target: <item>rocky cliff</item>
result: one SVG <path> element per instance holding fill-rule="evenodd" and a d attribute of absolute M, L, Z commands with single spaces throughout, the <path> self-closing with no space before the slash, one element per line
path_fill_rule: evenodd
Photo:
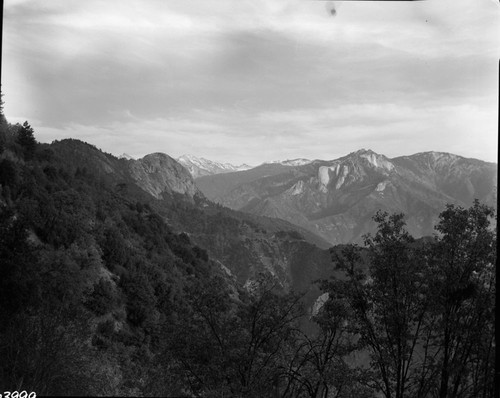
<path fill-rule="evenodd" d="M 132 178 L 136 181 L 137 185 L 158 199 L 161 199 L 163 194 L 168 194 L 174 192 L 192 198 L 198 191 L 193 182 L 193 179 L 188 171 L 181 165 L 171 157 L 163 153 L 152 153 L 138 160 L 129 160 L 128 164 Z"/>

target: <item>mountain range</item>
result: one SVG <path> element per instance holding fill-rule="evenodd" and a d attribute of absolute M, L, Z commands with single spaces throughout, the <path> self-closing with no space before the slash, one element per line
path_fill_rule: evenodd
<path fill-rule="evenodd" d="M 238 166 L 228 163 L 222 163 L 204 158 L 200 158 L 189 154 L 185 154 L 178 158 L 176 160 L 188 170 L 194 179 L 204 176 L 248 170 L 254 167 L 247 164 L 242 164 Z M 299 158 L 282 161 L 278 160 L 264 163 L 267 164 L 279 164 L 287 166 L 299 166 L 311 163 L 311 160 L 303 158 Z M 124 154 L 120 157 L 128 159 L 133 159 L 129 155 Z"/>
<path fill-rule="evenodd" d="M 270 162 L 272 164 L 279 164 L 287 166 L 299 166 L 311 163 L 313 161 L 308 159 L 302 158 L 296 158 L 298 159 L 293 159 L 282 161 L 279 160 Z"/>
<path fill-rule="evenodd" d="M 292 369 L 304 342 L 319 342 L 318 350 L 325 349 L 322 325 L 313 317 L 315 313 L 330 331 L 331 319 L 337 319 L 337 306 L 324 318 L 326 280 L 346 292 L 351 284 L 339 263 L 346 247 L 333 241 L 358 241 L 362 233 L 374 229 L 373 215 L 380 209 L 390 212 L 406 212 L 409 228 L 428 236 L 437 213 L 443 211 L 447 202 L 466 206 L 476 198 L 484 203 L 496 205 L 496 170 L 495 164 L 444 153 L 429 152 L 391 159 L 369 150 L 360 150 L 335 160 L 293 161 L 267 163 L 251 169 L 194 178 L 185 167 L 165 153 L 153 153 L 137 159 L 126 156 L 118 158 L 80 140 L 68 139 L 45 145 L 29 139 L 30 125 L 0 126 L 0 272 L 0 296 L 7 304 L 0 309 L 1 338 L 6 341 L 0 353 L 6 359 L 0 371 L 9 378 L 9 385 L 20 385 L 27 379 L 31 390 L 44 388 L 52 395 L 165 396 L 176 390 L 180 396 L 186 391 L 185 369 L 172 373 L 181 364 L 196 365 L 200 375 L 212 361 L 215 365 L 207 380 L 229 368 L 227 375 L 255 345 L 255 337 L 274 333 L 277 339 L 249 358 L 257 358 L 269 351 L 287 360 L 278 369 Z M 493 238 L 483 235 L 471 253 L 485 252 L 484 262 L 493 258 Z M 378 248 L 361 248 L 355 268 L 366 271 Z M 219 331 L 223 331 L 232 355 L 213 361 L 220 347 Z M 292 328 L 298 335 L 279 352 L 275 347 Z M 477 206 L 457 215 L 487 216 L 490 209 Z M 352 359 L 366 370 L 369 363 L 362 350 Z M 432 260 L 423 278 L 432 282 L 436 269 Z M 421 267 L 409 290 L 421 285 Z M 425 237 L 414 242 L 417 250 L 432 239 Z M 55 380 L 49 389 L 45 386 L 47 373 Z M 263 381 L 263 392 L 273 383 L 274 377 Z M 60 391 L 60 373 L 67 382 Z M 303 374 L 306 379 L 313 373 L 308 367 Z M 478 278 L 476 287 L 490 278 Z M 39 368 L 49 370 L 36 377 Z M 448 282 L 447 272 L 438 276 Z"/>
<path fill-rule="evenodd" d="M 138 159 L 127 157 L 117 158 L 101 151 L 92 145 L 72 139 L 53 142 L 48 148 L 59 156 L 71 174 L 81 170 L 115 189 L 118 194 L 132 201 L 146 204 L 163 217 L 169 226 L 179 233 L 186 233 L 192 242 L 206 250 L 210 258 L 218 262 L 223 270 L 241 286 L 255 279 L 262 272 L 271 274 L 285 291 L 291 289 L 307 292 L 312 301 L 318 289 L 310 281 L 331 276 L 331 259 L 328 249 L 329 243 L 317 235 L 288 221 L 231 210 L 209 201 L 198 188 L 188 170 L 173 158 L 163 153 L 153 153 Z"/>
<path fill-rule="evenodd" d="M 181 164 L 189 171 L 193 178 L 197 178 L 201 176 L 247 170 L 253 167 L 245 164 L 237 166 L 233 165 L 229 163 L 221 163 L 203 158 L 199 158 L 192 155 L 185 154 L 175 160 Z"/>
<path fill-rule="evenodd" d="M 83 170 L 110 185 L 121 195 L 151 206 L 176 231 L 186 233 L 193 243 L 205 249 L 211 257 L 242 286 L 262 272 L 271 273 L 285 290 L 291 289 L 309 291 L 310 297 L 315 298 L 316 288 L 311 281 L 332 275 L 331 258 L 327 249 L 337 243 L 360 242 L 364 233 L 373 231 L 375 224 L 371 218 L 379 209 L 389 212 L 402 212 L 406 214 L 409 231 L 416 237 L 432 234 L 437 217 L 447 202 L 467 206 L 476 198 L 489 205 L 496 206 L 496 182 L 497 172 L 495 164 L 445 153 L 429 152 L 390 159 L 369 150 L 361 150 L 331 161 L 315 160 L 310 162 L 268 163 L 249 169 L 193 178 L 190 172 L 175 159 L 163 153 L 153 153 L 139 159 L 117 158 L 81 141 L 71 140 L 56 141 L 48 147 L 62 158 L 71 173 Z"/>
<path fill-rule="evenodd" d="M 496 206 L 497 164 L 440 152 L 426 152 L 392 159 L 369 150 L 362 149 L 337 159 L 328 161 L 318 160 L 302 164 L 269 163 L 244 171 L 200 177 L 194 183 L 208 199 L 233 209 L 256 215 L 280 218 L 307 229 L 325 239 L 332 245 L 351 242 L 360 243 L 364 234 L 373 232 L 375 225 L 371 219 L 377 210 L 405 213 L 409 232 L 416 236 L 431 235 L 438 215 L 447 203 L 470 206 L 475 198 L 488 205 Z"/>

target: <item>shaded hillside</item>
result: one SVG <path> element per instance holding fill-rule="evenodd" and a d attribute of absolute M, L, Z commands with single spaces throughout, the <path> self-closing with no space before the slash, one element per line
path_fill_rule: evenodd
<path fill-rule="evenodd" d="M 93 146 L 72 139 L 53 143 L 49 148 L 63 161 L 67 163 L 72 173 L 80 171 L 100 178 L 111 186 L 116 193 L 147 204 L 159 214 L 178 232 L 186 232 L 191 240 L 207 251 L 211 257 L 217 260 L 236 277 L 242 285 L 253 279 L 261 272 L 268 272 L 275 276 L 284 289 L 295 288 L 295 282 L 290 271 L 291 263 L 296 256 L 292 255 L 306 246 L 311 251 L 320 253 L 329 246 L 327 242 L 310 232 L 280 219 L 273 219 L 237 212 L 215 205 L 203 198 L 202 194 L 197 190 L 189 173 L 173 159 L 164 154 L 152 154 L 138 160 L 117 159 L 111 155 L 103 153 Z M 315 280 L 317 276 L 309 259 L 305 257 L 302 266 L 311 270 L 307 280 Z M 326 256 L 322 268 L 328 268 L 331 264 Z"/>
<path fill-rule="evenodd" d="M 227 387 L 229 371 L 241 367 L 252 381 L 252 389 L 259 397 L 270 393 L 266 389 L 281 368 L 278 363 L 293 344 L 297 322 L 304 314 L 300 296 L 285 293 L 296 284 L 306 291 L 310 280 L 325 276 L 331 263 L 327 252 L 306 241 L 310 239 L 326 244 L 306 231 L 303 235 L 287 222 L 242 214 L 210 203 L 198 193 L 185 169 L 165 154 L 155 154 L 136 161 L 116 158 L 78 140 L 62 140 L 49 145 L 36 144 L 31 127 L 6 125 L 0 132 L 0 294 L 3 305 L 0 310 L 1 368 L 0 386 L 6 391 L 14 386 L 46 395 L 179 396 L 201 394 L 208 390 L 227 394 L 247 388 L 240 378 L 234 378 Z M 214 328 L 225 332 L 224 342 L 231 346 L 232 357 L 220 352 L 211 339 Z M 256 350 L 252 342 L 257 336 L 266 344 Z M 20 131 L 33 138 L 26 144 L 20 138 Z M 195 367 L 199 382 L 192 379 Z M 271 324 L 273 333 L 264 332 Z M 206 318 L 218 324 L 206 324 Z"/>
<path fill-rule="evenodd" d="M 165 325 L 176 324 L 192 306 L 189 291 L 221 280 L 238 294 L 238 288 L 204 250 L 192 243 L 187 235 L 176 233 L 146 201 L 152 196 L 134 185 L 125 163 L 89 145 L 72 140 L 46 145 L 25 146 L 19 139 L 20 126 L 2 126 L 0 137 L 0 297 L 2 304 L 0 312 L 1 366 L 0 388 L 7 390 L 17 387 L 45 395 L 108 395 L 113 396 L 147 394 L 155 390 L 154 369 L 161 364 L 152 360 L 170 345 Z M 164 391 L 182 392 L 182 378 L 177 377 Z"/>
<path fill-rule="evenodd" d="M 139 188 L 158 199 L 166 195 L 171 198 L 173 194 L 178 194 L 187 200 L 191 200 L 198 192 L 189 173 L 184 168 L 168 155 L 161 153 L 154 153 L 137 160 L 113 157 L 113 155 L 104 153 L 94 146 L 78 140 L 67 139 L 60 141 L 56 141 L 46 148 L 47 153 L 56 153 L 71 171 L 79 169 L 94 175 L 97 179 L 101 179 L 120 190 L 130 186 L 135 191 Z"/>
<path fill-rule="evenodd" d="M 252 216 L 201 201 L 201 209 L 188 203 L 179 203 L 174 207 L 166 207 L 160 204 L 161 212 L 172 225 L 177 226 L 187 233 L 192 241 L 205 248 L 211 257 L 221 262 L 242 285 L 248 284 L 261 273 L 269 273 L 276 277 L 283 289 L 304 292 L 311 288 L 311 282 L 332 273 L 331 259 L 328 250 L 321 249 L 310 241 L 315 241 L 324 246 L 327 244 L 306 231 L 303 233 L 282 220 Z"/>
<path fill-rule="evenodd" d="M 279 164 L 264 164 L 244 171 L 229 173 L 225 173 L 223 177 L 220 175 L 202 176 L 197 178 L 196 185 L 204 192 L 205 196 L 210 199 L 222 197 L 232 191 L 236 187 L 241 184 L 249 183 L 264 178 L 289 171 L 291 166 L 287 166 Z"/>

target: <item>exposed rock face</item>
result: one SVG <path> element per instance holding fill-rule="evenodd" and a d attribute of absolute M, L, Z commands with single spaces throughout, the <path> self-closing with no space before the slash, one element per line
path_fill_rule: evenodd
<path fill-rule="evenodd" d="M 222 175 L 212 176 L 209 183 L 204 177 L 197 180 L 198 187 L 210 199 L 234 209 L 260 215 L 282 218 L 317 233 L 332 244 L 355 242 L 361 243 L 363 234 L 374 231 L 375 225 L 371 218 L 377 210 L 406 213 L 408 230 L 417 237 L 432 234 L 439 213 L 444 210 L 445 204 L 450 203 L 469 207 L 476 198 L 482 202 L 494 206 L 496 202 L 496 192 L 497 168 L 495 164 L 445 153 L 429 152 L 391 159 L 370 150 L 363 149 L 332 161 L 316 161 L 300 166 L 269 170 L 258 175 L 258 168 L 242 173 L 231 173 L 230 177 Z"/>
<path fill-rule="evenodd" d="M 163 194 L 175 192 L 192 198 L 198 191 L 194 184 L 192 177 L 186 169 L 171 157 L 162 153 L 153 153 L 135 161 L 130 159 L 129 164 L 131 175 L 138 185 L 143 189 L 158 199 L 161 199 Z"/>
<path fill-rule="evenodd" d="M 323 293 L 317 298 L 313 305 L 311 310 L 311 314 L 312 316 L 316 316 L 326 302 L 328 301 L 329 297 L 329 293 Z"/>
<path fill-rule="evenodd" d="M 189 199 L 201 194 L 194 184 L 193 179 L 187 170 L 171 157 L 163 153 L 154 153 L 137 160 L 124 156 L 117 158 L 109 154 L 104 153 L 92 145 L 72 139 L 53 142 L 51 146 L 61 156 L 70 160 L 74 168 L 85 169 L 97 177 L 103 178 L 114 184 L 133 184 L 160 200 L 164 194 L 176 193 L 182 195 Z"/>

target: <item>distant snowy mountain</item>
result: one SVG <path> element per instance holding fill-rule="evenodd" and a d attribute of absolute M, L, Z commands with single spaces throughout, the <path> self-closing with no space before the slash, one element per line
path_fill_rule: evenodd
<path fill-rule="evenodd" d="M 282 161 L 279 160 L 270 162 L 272 164 L 279 164 L 287 166 L 300 166 L 312 163 L 313 161 L 308 159 L 302 158 L 296 158 L 298 159 L 294 159 Z"/>
<path fill-rule="evenodd" d="M 229 163 L 221 163 L 203 158 L 199 158 L 192 155 L 184 154 L 176 160 L 183 165 L 191 174 L 193 178 L 197 178 L 203 176 L 240 171 L 247 170 L 253 167 L 245 164 L 237 166 L 233 165 Z"/>
<path fill-rule="evenodd" d="M 119 156 L 119 158 L 129 160 L 136 160 L 133 157 L 125 153 L 123 153 L 123 154 Z"/>

